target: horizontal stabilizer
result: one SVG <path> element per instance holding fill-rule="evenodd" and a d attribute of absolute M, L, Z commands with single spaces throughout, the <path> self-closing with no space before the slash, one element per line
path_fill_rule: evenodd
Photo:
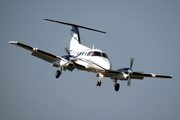
<path fill-rule="evenodd" d="M 105 33 L 106 35 L 106 32 L 94 29 L 82 26 L 74 24 L 64 22 L 56 21 L 57 20 L 44 19 L 44 20 L 58 23 L 67 25 L 74 26 L 85 29 L 94 31 L 102 33 Z"/>

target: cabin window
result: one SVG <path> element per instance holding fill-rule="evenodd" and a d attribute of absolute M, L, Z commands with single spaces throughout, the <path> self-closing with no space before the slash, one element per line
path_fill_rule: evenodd
<path fill-rule="evenodd" d="M 81 55 L 83 53 L 81 52 L 78 54 Z"/>
<path fill-rule="evenodd" d="M 89 56 L 93 53 L 91 52 L 90 52 L 86 55 Z"/>

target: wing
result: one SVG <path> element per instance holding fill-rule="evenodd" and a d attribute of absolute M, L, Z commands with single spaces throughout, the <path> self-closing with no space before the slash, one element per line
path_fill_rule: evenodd
<path fill-rule="evenodd" d="M 151 74 L 144 73 L 138 72 L 133 72 L 132 77 L 132 78 L 136 78 L 135 79 L 139 77 L 147 77 L 160 78 L 173 78 L 173 76 L 165 75 L 160 75 L 151 73 Z"/>
<path fill-rule="evenodd" d="M 110 77 L 112 79 L 127 80 L 128 79 L 127 76 L 129 76 L 129 75 L 119 71 L 113 70 L 103 73 L 104 77 Z M 143 79 L 145 77 L 160 78 L 173 78 L 173 76 L 163 75 L 151 74 L 153 73 L 150 74 L 138 72 L 133 72 L 131 78 L 134 79 Z"/>
<path fill-rule="evenodd" d="M 9 43 L 13 44 L 28 50 L 33 52 L 32 53 L 31 55 L 32 55 L 48 62 L 53 63 L 53 66 L 58 67 L 59 67 L 60 60 L 62 60 L 66 62 L 70 62 L 68 61 L 67 60 L 63 58 L 52 54 L 41 50 L 40 49 L 29 46 L 16 41 L 10 41 Z"/>

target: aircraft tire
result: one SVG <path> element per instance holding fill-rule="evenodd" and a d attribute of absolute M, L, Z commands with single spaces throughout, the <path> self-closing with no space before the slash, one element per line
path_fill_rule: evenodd
<path fill-rule="evenodd" d="M 118 83 L 114 85 L 115 89 L 115 91 L 118 91 L 120 87 L 120 84 Z"/>
<path fill-rule="evenodd" d="M 55 74 L 55 77 L 58 78 L 60 77 L 61 73 L 60 69 L 59 71 L 58 69 Z"/>
<path fill-rule="evenodd" d="M 96 86 L 101 86 L 101 82 L 97 81 Z"/>

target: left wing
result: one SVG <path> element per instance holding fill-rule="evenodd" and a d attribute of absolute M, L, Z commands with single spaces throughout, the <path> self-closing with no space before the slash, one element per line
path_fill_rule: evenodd
<path fill-rule="evenodd" d="M 130 74 L 124 72 L 113 70 L 103 73 L 104 77 L 110 77 L 112 79 L 127 80 Z M 151 73 L 151 74 L 144 73 L 138 72 L 133 72 L 131 76 L 131 79 L 143 79 L 145 77 L 160 78 L 173 78 L 173 76 L 165 75 L 160 75 Z"/>
<path fill-rule="evenodd" d="M 150 73 L 152 74 L 143 73 L 137 72 L 133 72 L 132 76 L 132 80 L 134 78 L 135 79 L 139 77 L 147 77 L 160 78 L 173 78 L 173 76 L 165 75 L 161 75 Z"/>

